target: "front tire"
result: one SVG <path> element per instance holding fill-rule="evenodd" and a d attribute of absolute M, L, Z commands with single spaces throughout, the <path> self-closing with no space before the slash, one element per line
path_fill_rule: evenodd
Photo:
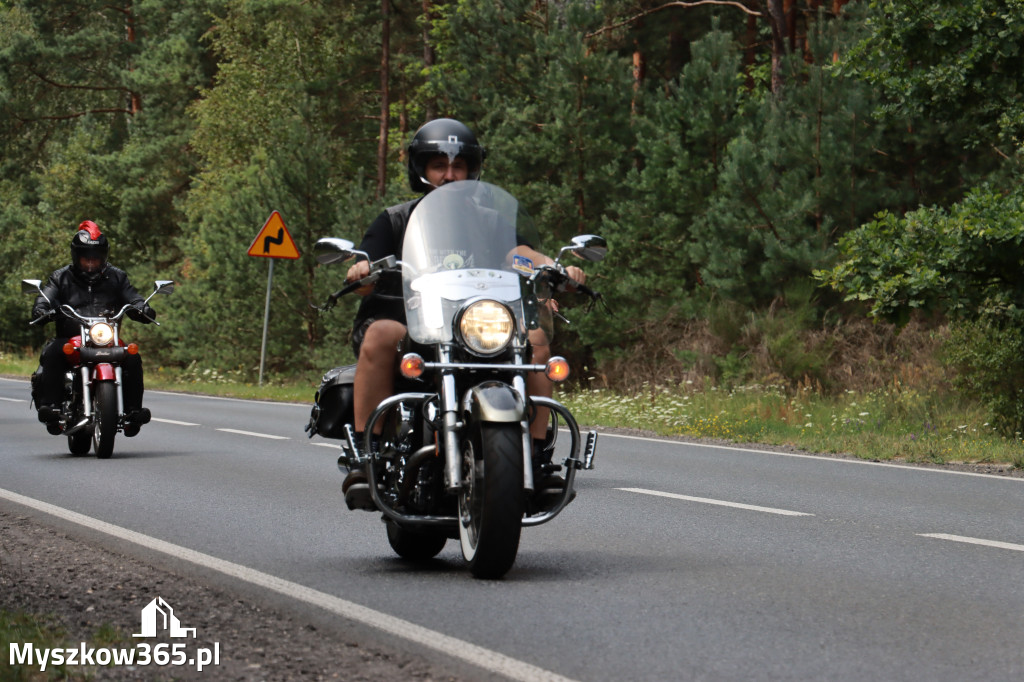
<path fill-rule="evenodd" d="M 447 538 L 444 534 L 436 531 L 422 530 L 418 531 L 401 527 L 392 521 L 387 520 L 387 535 L 389 543 L 398 556 L 411 561 L 425 561 L 433 558 L 439 554 L 446 543 Z"/>
<path fill-rule="evenodd" d="M 463 555 L 474 577 L 490 579 L 499 578 L 510 570 L 516 558 L 521 533 L 524 502 L 522 485 L 523 477 L 522 431 L 519 423 L 478 423 L 471 426 L 470 437 L 463 442 L 463 488 L 459 495 L 459 534 Z"/>
<path fill-rule="evenodd" d="M 97 458 L 106 459 L 111 457 L 118 426 L 119 412 L 118 414 L 117 386 L 112 382 L 104 381 L 96 384 L 95 388 L 93 408 L 95 422 L 93 436 L 93 442 Z"/>

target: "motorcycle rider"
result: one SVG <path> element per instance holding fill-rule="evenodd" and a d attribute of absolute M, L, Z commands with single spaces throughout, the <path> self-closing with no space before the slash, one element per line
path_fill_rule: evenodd
<path fill-rule="evenodd" d="M 39 421 L 46 424 L 49 432 L 55 435 L 62 433 L 59 423 L 67 362 L 63 349 L 64 344 L 80 333 L 80 322 L 60 313 L 60 305 L 67 304 L 85 316 L 99 316 L 106 312 L 116 311 L 126 304 L 133 304 L 126 313 L 133 320 L 147 324 L 157 315 L 134 287 L 124 271 L 108 263 L 109 245 L 107 238 L 92 220 L 82 221 L 71 241 L 71 263 L 52 272 L 42 289 L 49 302 L 42 296 L 37 297 L 32 310 L 33 318 L 55 318 L 56 336 L 44 345 L 40 360 L 40 368 L 33 377 L 33 393 Z M 121 364 L 125 415 L 124 435 L 136 436 L 141 426 L 151 420 L 151 412 L 142 406 L 144 388 L 141 358 L 128 353 Z"/>
<path fill-rule="evenodd" d="M 358 443 L 363 444 L 362 427 L 379 403 L 392 395 L 400 350 L 406 335 L 405 315 L 401 284 L 382 280 L 357 291 L 363 298 L 353 325 L 352 341 L 357 363 L 354 385 L 354 416 Z M 442 118 L 426 122 L 414 135 L 408 147 L 408 178 L 412 190 L 424 196 L 432 190 L 450 182 L 480 179 L 486 151 L 469 128 L 458 120 Z M 392 255 L 400 257 L 406 224 L 422 197 L 388 208 L 371 223 L 359 247 L 373 261 Z M 548 409 L 538 410 L 531 424 L 535 461 L 539 463 L 544 456 L 541 451 L 548 424 Z M 533 364 L 544 364 L 551 358 L 549 341 L 541 328 L 529 331 Z M 526 377 L 529 394 L 551 397 L 554 384 L 542 373 L 533 372 Z M 353 282 L 369 275 L 369 262 L 361 258 L 347 271 L 346 282 Z M 552 259 L 524 244 L 517 247 L 517 253 L 530 259 L 537 265 L 554 263 Z M 353 468 L 343 483 L 343 492 L 356 483 L 366 483 L 366 473 L 359 468 Z M 574 280 L 583 284 L 586 276 L 579 267 L 569 266 L 566 273 Z M 378 422 L 372 439 L 374 449 L 383 424 Z"/>

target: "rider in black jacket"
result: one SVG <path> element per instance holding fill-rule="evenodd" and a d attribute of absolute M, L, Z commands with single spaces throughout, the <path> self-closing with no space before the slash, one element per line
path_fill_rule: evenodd
<path fill-rule="evenodd" d="M 86 316 L 97 316 L 109 311 L 118 311 L 125 303 L 134 305 L 125 313 L 136 322 L 149 323 L 156 314 L 134 287 L 124 271 L 108 263 L 109 242 L 94 222 L 85 220 L 71 241 L 71 263 L 53 272 L 41 289 L 51 303 L 41 296 L 37 298 L 32 310 L 33 320 L 40 317 L 55 318 L 56 336 L 44 346 L 40 360 L 40 374 L 33 380 L 34 396 L 37 406 L 39 421 L 45 423 L 51 433 L 60 434 L 58 422 L 63 389 L 63 377 L 67 364 L 62 348 L 69 339 L 80 332 L 79 322 L 60 313 L 59 307 L 65 303 Z M 141 406 L 144 388 L 141 358 L 128 354 L 122 364 L 123 397 L 126 420 L 124 431 L 126 436 L 136 436 L 141 425 L 150 422 L 150 410 Z"/>

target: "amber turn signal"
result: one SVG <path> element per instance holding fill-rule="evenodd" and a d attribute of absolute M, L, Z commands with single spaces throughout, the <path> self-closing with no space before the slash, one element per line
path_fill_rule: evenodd
<path fill-rule="evenodd" d="M 126 352 L 131 355 L 136 355 L 139 349 L 137 343 L 130 343 L 125 347 Z"/>
<path fill-rule="evenodd" d="M 74 346 L 69 342 L 64 344 L 62 348 L 64 354 L 69 356 L 73 354 L 76 350 Z"/>
<path fill-rule="evenodd" d="M 411 353 L 403 356 L 400 365 L 400 371 L 403 376 L 411 379 L 420 377 L 423 373 L 424 369 L 424 360 L 419 354 Z"/>
<path fill-rule="evenodd" d="M 545 372 L 546 376 L 552 381 L 557 382 L 563 381 L 569 377 L 569 365 L 566 359 L 559 356 L 555 356 L 548 361 Z"/>

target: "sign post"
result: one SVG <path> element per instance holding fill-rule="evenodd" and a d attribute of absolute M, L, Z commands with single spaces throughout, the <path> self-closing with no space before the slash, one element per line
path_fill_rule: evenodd
<path fill-rule="evenodd" d="M 272 284 L 275 258 L 298 259 L 300 255 L 278 211 L 274 210 L 250 246 L 247 252 L 249 256 L 270 258 L 261 351 L 259 376 L 258 385 L 261 386 L 264 372 Z"/>

